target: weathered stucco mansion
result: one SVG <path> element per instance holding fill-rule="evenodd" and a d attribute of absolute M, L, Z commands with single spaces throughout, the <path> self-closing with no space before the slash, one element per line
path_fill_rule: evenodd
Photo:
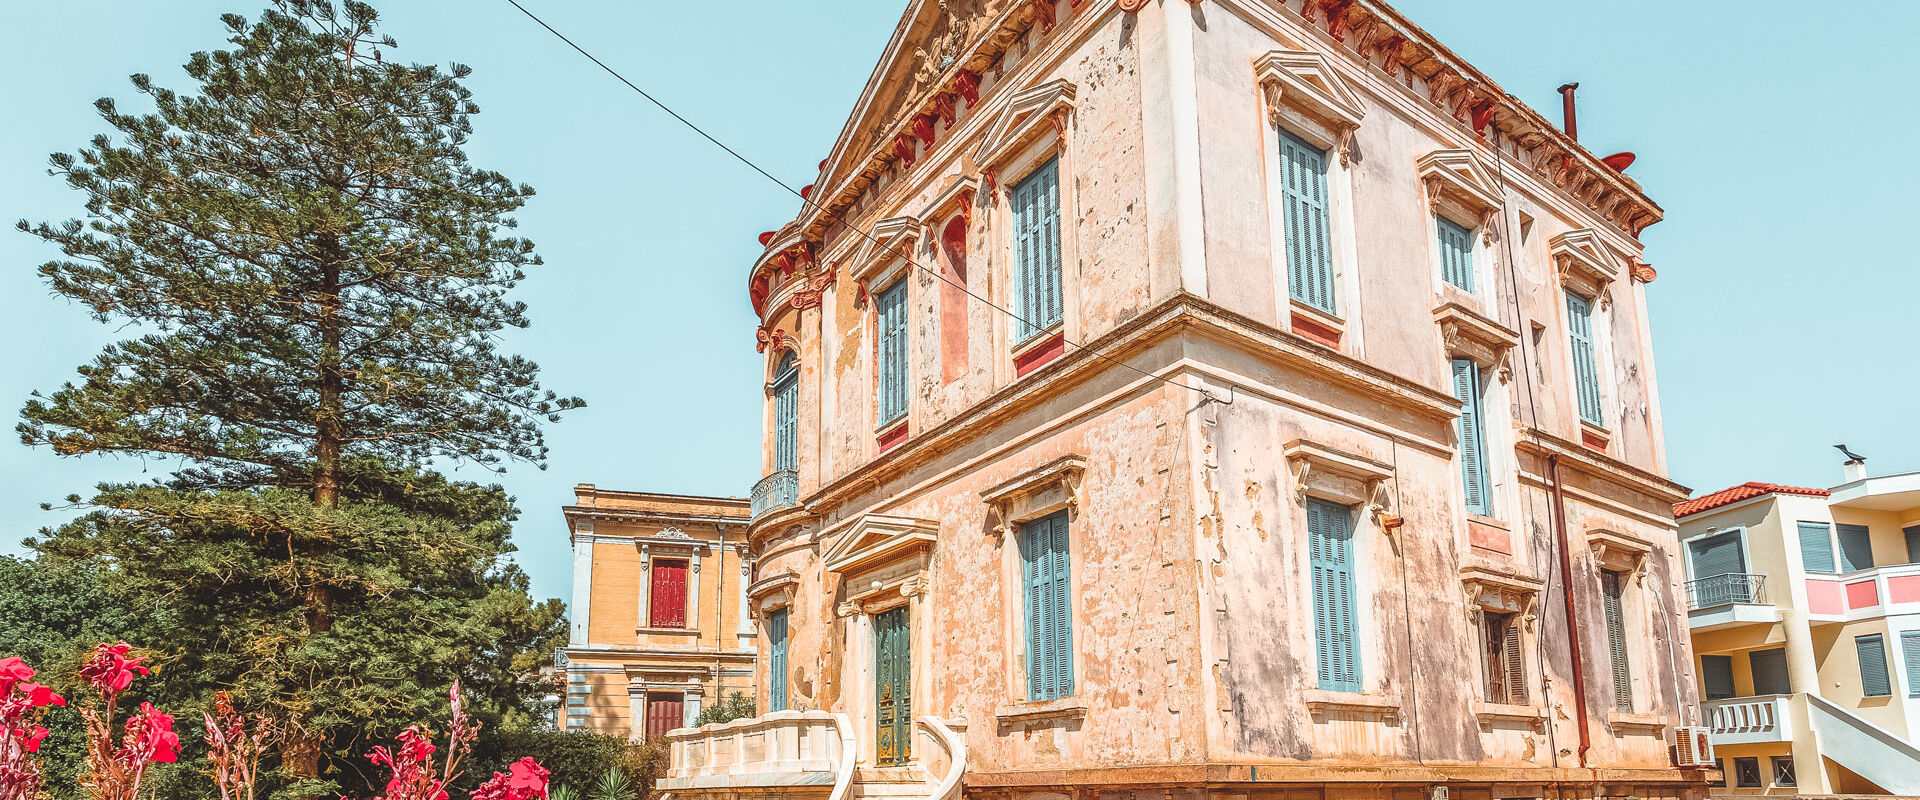
<path fill-rule="evenodd" d="M 1672 504 L 1687 493 L 1668 479 L 1644 292 L 1653 277 L 1636 236 L 1662 214 L 1637 184 L 1376 0 L 914 0 L 794 221 L 768 235 L 749 279 L 767 378 L 765 467 L 748 532 L 763 717 L 672 733 L 674 800 L 751 794 L 1027 798 L 1324 798 L 1699 797 L 1709 775 L 1674 766 L 1668 735 L 1699 720 Z"/>

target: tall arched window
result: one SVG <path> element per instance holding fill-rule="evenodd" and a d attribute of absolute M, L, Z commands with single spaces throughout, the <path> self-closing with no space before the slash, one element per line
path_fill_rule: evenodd
<path fill-rule="evenodd" d="M 796 466 L 797 412 L 798 377 L 796 358 L 790 350 L 782 355 L 773 373 L 772 388 L 774 408 L 774 467 L 775 472 L 794 470 Z"/>

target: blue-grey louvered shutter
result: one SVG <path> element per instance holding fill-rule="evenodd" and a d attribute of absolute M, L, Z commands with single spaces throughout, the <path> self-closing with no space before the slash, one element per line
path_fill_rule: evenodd
<path fill-rule="evenodd" d="M 1733 661 L 1731 656 L 1721 655 L 1701 655 L 1703 687 L 1705 699 L 1710 700 L 1726 699 L 1736 696 L 1733 672 Z"/>
<path fill-rule="evenodd" d="M 1604 426 L 1605 418 L 1598 373 L 1592 314 L 1593 301 L 1569 291 L 1566 295 L 1573 366 L 1579 413 L 1582 420 L 1597 426 Z"/>
<path fill-rule="evenodd" d="M 1281 130 L 1279 141 L 1282 182 L 1282 208 L 1290 297 L 1327 313 L 1336 313 L 1330 243 L 1326 153 Z"/>
<path fill-rule="evenodd" d="M 1850 524 L 1836 524 L 1836 533 L 1839 546 L 1840 568 L 1843 573 L 1869 569 L 1875 566 L 1872 554 L 1869 529 L 1865 526 Z"/>
<path fill-rule="evenodd" d="M 782 711 L 788 709 L 788 634 L 789 612 L 786 608 L 772 611 L 768 619 L 768 634 L 770 645 L 769 674 L 769 706 L 771 711 Z"/>
<path fill-rule="evenodd" d="M 1352 558 L 1351 514 L 1349 508 L 1311 499 L 1306 506 L 1309 539 L 1311 580 L 1314 602 L 1314 618 L 1319 688 L 1326 690 L 1356 692 L 1361 691 L 1361 674 L 1357 644 L 1356 602 Z"/>
<path fill-rule="evenodd" d="M 1904 528 L 1906 548 L 1909 563 L 1920 563 L 1920 525 Z"/>
<path fill-rule="evenodd" d="M 1016 341 L 1025 341 L 1058 323 L 1063 318 L 1058 159 L 1048 161 L 1015 186 L 1009 196 L 1013 212 L 1015 265 L 1014 275 L 1015 307 L 1021 321 L 1017 323 Z"/>
<path fill-rule="evenodd" d="M 1902 634 L 1901 642 L 1907 679 L 1908 697 L 1920 697 L 1920 631 L 1910 631 Z"/>
<path fill-rule="evenodd" d="M 1810 573 L 1835 573 L 1835 560 L 1831 537 L 1831 527 L 1825 523 L 1809 522 L 1798 522 L 1797 529 L 1804 571 Z"/>
<path fill-rule="evenodd" d="M 903 277 L 881 291 L 875 299 L 879 321 L 879 346 L 878 395 L 879 417 L 883 424 L 906 414 L 908 393 L 907 310 L 906 298 L 908 281 Z"/>
<path fill-rule="evenodd" d="M 1485 516 L 1492 515 L 1490 492 L 1487 470 L 1483 412 L 1480 384 L 1480 368 L 1471 359 L 1454 359 L 1452 363 L 1455 395 L 1463 404 L 1457 424 L 1466 506 L 1469 513 Z"/>
<path fill-rule="evenodd" d="M 1724 534 L 1709 537 L 1691 542 L 1693 579 L 1698 580 L 1729 574 L 1744 573 L 1745 563 L 1741 536 L 1737 531 Z"/>
<path fill-rule="evenodd" d="M 1858 656 L 1863 697 L 1877 697 L 1891 695 L 1892 690 L 1884 641 L 1880 633 L 1855 637 L 1856 648 Z"/>
<path fill-rule="evenodd" d="M 1633 713 L 1631 674 L 1627 651 L 1621 573 L 1603 570 L 1600 574 L 1603 593 L 1603 611 L 1608 643 L 1608 649 L 1616 710 L 1627 713 Z"/>
<path fill-rule="evenodd" d="M 1757 696 L 1792 694 L 1792 689 L 1786 653 L 1784 647 L 1750 652 L 1748 657 L 1753 684 L 1753 693 Z"/>
<path fill-rule="evenodd" d="M 1472 235 L 1470 230 L 1444 217 L 1436 216 L 1435 220 L 1438 233 L 1438 245 L 1443 280 L 1467 292 L 1474 292 L 1473 252 Z"/>
<path fill-rule="evenodd" d="M 1027 637 L 1027 694 L 1030 701 L 1048 700 L 1071 695 L 1073 690 L 1073 667 L 1070 604 L 1070 567 L 1068 549 L 1068 519 L 1065 511 L 1021 525 L 1019 538 L 1023 583 L 1023 603 Z"/>
<path fill-rule="evenodd" d="M 796 469 L 797 407 L 798 380 L 796 359 L 789 351 L 784 355 L 776 368 L 773 383 L 774 405 L 774 430 L 775 448 L 774 469 L 779 472 Z"/>

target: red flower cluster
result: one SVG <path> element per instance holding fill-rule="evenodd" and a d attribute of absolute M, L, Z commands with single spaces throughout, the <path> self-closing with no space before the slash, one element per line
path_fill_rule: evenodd
<path fill-rule="evenodd" d="M 41 771 L 39 763 L 32 755 L 38 751 L 49 731 L 36 723 L 49 707 L 66 705 L 65 699 L 48 687 L 28 681 L 37 673 L 17 657 L 0 658 L 0 800 L 37 797 Z"/>
<path fill-rule="evenodd" d="M 121 752 L 122 758 L 130 764 L 139 764 L 146 761 L 161 763 L 173 763 L 177 761 L 180 743 L 179 737 L 172 729 L 173 718 L 169 715 L 159 711 L 149 703 L 143 703 L 138 711 L 127 720 L 125 743 Z"/>
<path fill-rule="evenodd" d="M 438 749 L 419 726 L 412 726 L 399 735 L 400 746 L 397 754 L 385 746 L 377 746 L 367 757 L 375 765 L 388 767 L 393 774 L 386 786 L 384 795 L 376 800 L 447 800 L 448 796 L 442 779 L 434 773 L 431 756 Z"/>
<path fill-rule="evenodd" d="M 530 757 L 524 757 L 511 766 L 508 774 L 496 773 L 470 795 L 470 800 L 546 800 L 548 796 L 548 780 L 550 773 Z"/>
<path fill-rule="evenodd" d="M 146 676 L 150 670 L 140 663 L 145 660 L 144 656 L 129 657 L 132 647 L 123 641 L 112 645 L 102 643 L 96 646 L 95 653 L 81 669 L 81 674 L 98 691 L 104 695 L 115 694 L 128 688 L 136 676 Z"/>

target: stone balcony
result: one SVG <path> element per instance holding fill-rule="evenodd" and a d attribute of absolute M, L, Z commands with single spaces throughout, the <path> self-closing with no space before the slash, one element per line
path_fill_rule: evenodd
<path fill-rule="evenodd" d="M 668 775 L 656 782 L 656 789 L 677 798 L 734 798 L 747 793 L 840 800 L 881 797 L 909 800 L 960 800 L 961 780 L 966 768 L 965 724 L 924 716 L 916 719 L 913 763 L 905 768 L 872 769 L 864 767 L 852 725 L 846 715 L 817 711 L 780 711 L 749 719 L 670 731 L 665 738 L 671 751 Z"/>
<path fill-rule="evenodd" d="M 1815 623 L 1846 622 L 1882 617 L 1891 614 L 1920 613 L 1920 564 L 1899 564 L 1835 575 L 1808 575 L 1805 582 L 1809 620 Z"/>
<path fill-rule="evenodd" d="M 1704 701 L 1702 705 L 1712 744 L 1716 747 L 1740 744 L 1782 742 L 1791 741 L 1793 731 L 1789 706 L 1791 695 L 1772 695 Z"/>
<path fill-rule="evenodd" d="M 797 505 L 799 484 L 797 472 L 790 470 L 779 470 L 765 477 L 753 487 L 750 500 L 750 518 L 756 520 L 768 513 Z"/>

